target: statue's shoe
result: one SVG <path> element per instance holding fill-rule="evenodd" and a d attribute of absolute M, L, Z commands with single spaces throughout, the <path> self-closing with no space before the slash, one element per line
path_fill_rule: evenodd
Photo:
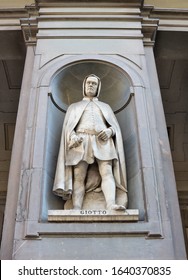
<path fill-rule="evenodd" d="M 111 206 L 110 210 L 118 210 L 122 211 L 126 210 L 126 207 L 122 205 L 119 205 L 115 204 Z"/>

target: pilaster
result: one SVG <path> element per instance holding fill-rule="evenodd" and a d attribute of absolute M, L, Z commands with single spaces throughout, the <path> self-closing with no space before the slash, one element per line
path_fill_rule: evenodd
<path fill-rule="evenodd" d="M 8 188 L 7 195 L 3 231 L 1 247 L 1 259 L 12 259 L 13 246 L 14 240 L 14 234 L 16 219 L 18 198 L 20 189 L 20 179 L 21 173 L 23 152 L 23 148 L 25 137 L 25 129 L 26 123 L 29 98 L 28 90 L 31 88 L 31 78 L 33 70 L 34 56 L 35 55 L 33 46 L 27 46 L 27 52 L 23 77 L 23 81 L 20 95 L 20 99 L 17 117 L 17 119 L 14 137 L 15 141 L 13 146 L 9 174 Z"/>

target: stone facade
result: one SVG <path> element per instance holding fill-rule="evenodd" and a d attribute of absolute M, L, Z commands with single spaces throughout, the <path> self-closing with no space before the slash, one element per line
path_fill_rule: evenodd
<path fill-rule="evenodd" d="M 94 1 L 41 1 L 35 6 L 27 7 L 24 12 L 29 16 L 21 19 L 21 25 L 27 47 L 27 52 L 19 105 L 10 170 L 1 254 L 3 259 L 186 259 L 183 234 L 171 154 L 153 50 L 158 25 L 161 31 L 169 22 L 170 13 L 163 15 L 163 20 L 157 19 L 155 14 L 160 12 L 149 6 L 143 6 L 143 1 Z M 63 208 L 63 201 L 51 194 L 55 171 L 62 124 L 67 106 L 74 101 L 80 99 L 82 93 L 78 91 L 84 76 L 93 72 L 103 79 L 104 86 L 101 92 L 102 99 L 112 107 L 118 119 L 122 131 L 127 165 L 128 183 L 129 209 L 139 209 L 139 219 L 134 221 L 102 221 L 99 216 L 94 222 L 82 220 L 54 222 L 47 219 L 48 210 L 59 210 Z M 169 130 L 171 134 L 176 120 L 171 116 Z M 51 95 L 62 110 L 58 109 L 51 100 Z M 183 112 L 179 117 L 185 121 L 187 116 Z M 186 126 L 179 128 L 184 137 Z M 165 66 L 173 69 L 173 62 Z M 182 23 L 180 23 L 176 25 L 181 29 Z M 187 20 L 183 20 L 186 29 Z M 10 126 L 5 131 L 10 133 Z M 187 154 L 182 152 L 182 157 Z"/>

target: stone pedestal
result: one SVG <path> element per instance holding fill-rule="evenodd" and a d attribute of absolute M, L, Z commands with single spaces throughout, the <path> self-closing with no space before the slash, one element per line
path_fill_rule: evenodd
<path fill-rule="evenodd" d="M 139 217 L 139 211 L 137 210 L 114 211 L 110 211 L 102 209 L 103 210 L 49 210 L 48 213 L 48 221 L 51 222 L 124 222 L 128 221 L 130 222 L 134 222 L 138 221 Z"/>

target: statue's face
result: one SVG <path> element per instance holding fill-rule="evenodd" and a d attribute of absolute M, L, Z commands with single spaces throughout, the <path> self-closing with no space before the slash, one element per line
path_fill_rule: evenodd
<path fill-rule="evenodd" d="M 91 97 L 92 97 L 96 96 L 98 85 L 98 79 L 95 77 L 90 76 L 90 77 L 87 78 L 85 85 L 85 92 L 86 96 Z"/>

